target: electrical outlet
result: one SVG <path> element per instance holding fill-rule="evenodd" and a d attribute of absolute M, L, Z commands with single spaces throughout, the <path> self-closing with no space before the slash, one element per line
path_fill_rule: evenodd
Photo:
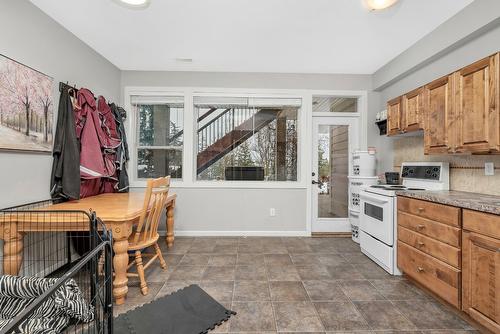
<path fill-rule="evenodd" d="M 269 215 L 272 217 L 276 216 L 276 212 L 275 208 L 270 208 Z"/>
<path fill-rule="evenodd" d="M 488 176 L 493 176 L 494 174 L 494 163 L 492 162 L 486 162 L 485 165 L 485 175 Z"/>

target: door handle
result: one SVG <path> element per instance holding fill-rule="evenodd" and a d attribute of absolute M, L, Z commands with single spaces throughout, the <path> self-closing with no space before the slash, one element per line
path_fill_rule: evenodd
<path fill-rule="evenodd" d="M 312 184 L 320 184 L 320 182 L 313 180 L 312 179 Z"/>
<path fill-rule="evenodd" d="M 360 196 L 360 198 L 366 201 L 373 202 L 379 204 L 384 204 L 388 203 L 388 200 L 382 200 L 377 198 L 369 197 L 361 193 Z"/>

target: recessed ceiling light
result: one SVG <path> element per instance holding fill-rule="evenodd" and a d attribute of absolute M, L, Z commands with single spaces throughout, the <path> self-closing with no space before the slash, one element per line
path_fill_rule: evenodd
<path fill-rule="evenodd" d="M 137 9 L 143 9 L 149 6 L 150 4 L 150 0 L 113 0 L 117 3 L 128 8 Z"/>
<path fill-rule="evenodd" d="M 371 10 L 380 10 L 385 9 L 392 6 L 398 2 L 398 0 L 365 0 L 365 3 L 367 7 Z"/>
<path fill-rule="evenodd" d="M 175 61 L 179 63 L 192 63 L 193 61 L 193 59 L 191 58 L 175 58 Z"/>

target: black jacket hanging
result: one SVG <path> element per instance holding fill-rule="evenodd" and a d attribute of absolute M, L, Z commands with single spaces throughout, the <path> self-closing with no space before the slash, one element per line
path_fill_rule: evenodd
<path fill-rule="evenodd" d="M 59 102 L 57 124 L 54 140 L 53 157 L 53 163 L 51 177 L 51 198 L 80 199 L 80 150 L 76 135 L 75 124 L 75 118 L 71 101 L 68 89 L 63 89 L 60 96 Z"/>
<path fill-rule="evenodd" d="M 124 122 L 126 118 L 126 111 L 121 107 L 116 106 L 114 103 L 112 103 L 109 105 L 113 113 L 117 125 L 117 129 L 121 139 L 121 144 L 116 150 L 116 159 L 118 178 L 119 179 L 118 186 L 118 192 L 128 192 L 129 188 L 129 181 L 128 174 L 126 168 L 126 164 L 129 159 L 129 153 L 126 135 L 125 130 L 125 126 Z"/>

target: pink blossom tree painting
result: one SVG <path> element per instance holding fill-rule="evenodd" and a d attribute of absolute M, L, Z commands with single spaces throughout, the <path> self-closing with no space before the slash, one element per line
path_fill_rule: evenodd
<path fill-rule="evenodd" d="M 53 99 L 52 95 L 53 79 L 48 76 L 4 56 L 0 55 L 0 149 L 50 152 L 52 148 L 53 132 Z"/>

